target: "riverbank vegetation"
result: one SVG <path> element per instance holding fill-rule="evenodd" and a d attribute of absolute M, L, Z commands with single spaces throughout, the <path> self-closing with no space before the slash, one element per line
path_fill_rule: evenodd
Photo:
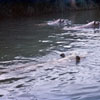
<path fill-rule="evenodd" d="M 57 13 L 62 12 L 66 12 L 70 10 L 72 11 L 75 10 L 79 11 L 80 10 L 96 9 L 98 9 L 100 5 L 100 1 L 94 0 L 41 0 L 43 1 L 39 0 L 0 0 L 0 17 L 12 17 L 27 16 L 25 17 L 30 16 L 36 16 L 46 14 L 51 14 L 56 12 Z"/>

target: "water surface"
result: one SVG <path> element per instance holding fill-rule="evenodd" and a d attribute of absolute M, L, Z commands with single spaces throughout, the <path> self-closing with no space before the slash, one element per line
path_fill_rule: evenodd
<path fill-rule="evenodd" d="M 0 100 L 99 100 L 100 98 L 100 83 L 99 85 L 100 79 L 100 60 L 99 62 L 100 56 L 100 30 L 98 29 L 90 29 L 74 31 L 72 30 L 68 31 L 64 31 L 61 27 L 40 26 L 36 25 L 44 22 L 62 17 L 61 15 L 53 15 L 51 16 L 46 16 L 39 18 L 8 19 L 0 21 L 0 92 Z M 73 24 L 83 24 L 87 23 L 87 21 L 99 20 L 100 22 L 100 16 L 98 11 L 92 11 L 91 9 L 91 11 L 74 12 L 64 15 L 63 18 L 71 20 Z M 59 55 L 59 54 L 64 52 L 69 58 L 68 59 L 59 61 L 61 59 Z M 76 64 L 75 59 L 75 55 L 78 55 L 82 57 L 80 64 Z"/>

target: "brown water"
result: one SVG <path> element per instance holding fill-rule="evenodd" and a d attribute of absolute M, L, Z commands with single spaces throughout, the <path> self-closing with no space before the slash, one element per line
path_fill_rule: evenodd
<path fill-rule="evenodd" d="M 0 92 L 0 100 L 100 100 L 100 47 L 99 42 L 100 44 L 100 30 L 98 29 L 90 29 L 74 31 L 73 30 L 69 31 L 64 31 L 59 27 L 55 27 L 45 26 L 43 27 L 35 25 L 37 24 L 44 23 L 45 21 L 56 19 L 62 17 L 59 15 L 54 15 L 50 16 L 46 16 L 41 18 L 32 18 L 14 19 L 10 19 L 2 20 L 0 23 Z M 74 12 L 64 15 L 63 18 L 71 20 L 73 24 L 83 24 L 87 23 L 87 21 L 99 20 L 100 22 L 100 18 L 99 11 L 94 11 L 90 11 Z M 69 57 L 68 59 L 59 61 L 61 59 L 58 54 L 62 53 L 63 51 L 68 57 L 71 56 L 71 60 Z M 76 65 L 75 59 L 75 55 L 80 55 L 82 58 L 80 63 Z"/>

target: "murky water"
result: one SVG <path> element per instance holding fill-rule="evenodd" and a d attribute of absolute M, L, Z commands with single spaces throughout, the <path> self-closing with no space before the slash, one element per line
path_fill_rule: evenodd
<path fill-rule="evenodd" d="M 90 29 L 74 31 L 63 31 L 62 28 L 58 27 L 42 26 L 44 27 L 38 26 L 35 24 L 43 23 L 46 21 L 61 17 L 60 15 L 51 15 L 53 16 L 38 18 L 10 19 L 1 21 L 0 24 L 0 92 L 0 100 L 100 100 L 100 44 L 100 30 L 98 29 Z M 83 12 L 70 13 L 63 17 L 67 19 L 71 20 L 73 24 L 83 24 L 87 22 L 87 21 L 98 20 L 100 21 L 100 16 L 98 11 L 85 11 L 87 12 L 81 11 Z M 81 56 L 81 60 L 79 64 L 76 64 L 75 59 L 75 55 L 77 55 Z M 59 54 L 63 52 L 66 54 L 66 58 L 60 58 Z"/>

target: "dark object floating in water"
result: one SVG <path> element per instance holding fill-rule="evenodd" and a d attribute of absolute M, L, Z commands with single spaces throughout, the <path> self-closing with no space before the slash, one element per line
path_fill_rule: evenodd
<path fill-rule="evenodd" d="M 60 57 L 64 58 L 65 56 L 65 54 L 63 52 L 61 55 L 60 53 Z"/>
<path fill-rule="evenodd" d="M 78 64 L 79 63 L 81 58 L 79 57 L 81 56 L 76 56 L 75 61 L 76 59 L 76 64 Z M 65 58 L 65 54 L 63 52 L 62 54 L 61 52 L 60 57 Z"/>
<path fill-rule="evenodd" d="M 80 61 L 80 57 L 78 56 L 76 56 L 76 63 L 77 65 Z"/>
<path fill-rule="evenodd" d="M 4 96 L 0 94 L 0 97 L 2 97 Z"/>

